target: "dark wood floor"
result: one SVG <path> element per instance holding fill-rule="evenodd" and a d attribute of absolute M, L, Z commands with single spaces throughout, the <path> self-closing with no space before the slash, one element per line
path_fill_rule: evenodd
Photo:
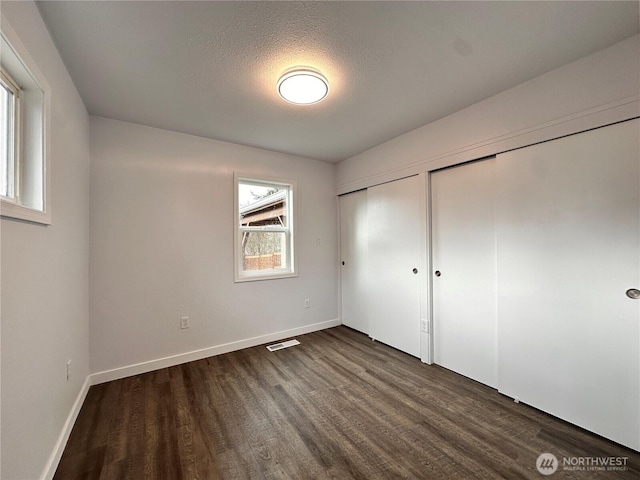
<path fill-rule="evenodd" d="M 301 345 L 270 353 L 264 345 L 91 387 L 56 473 L 55 479 L 286 479 L 336 478 L 381 479 L 545 478 L 536 471 L 535 461 L 542 452 L 554 453 L 562 463 L 562 457 L 627 457 L 628 470 L 615 472 L 558 471 L 549 478 L 640 478 L 640 455 L 508 398 L 491 389 L 437 366 L 430 366 L 345 327 L 339 327 L 298 337 Z"/>

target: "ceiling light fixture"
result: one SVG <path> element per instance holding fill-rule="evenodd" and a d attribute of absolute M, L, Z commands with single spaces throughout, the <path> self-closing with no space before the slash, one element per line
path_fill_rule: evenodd
<path fill-rule="evenodd" d="M 318 103 L 326 97 L 329 91 L 329 82 L 321 73 L 314 69 L 307 67 L 296 67 L 286 71 L 279 79 L 277 83 L 277 89 L 280 96 L 287 102 L 300 105 L 308 105 Z"/>

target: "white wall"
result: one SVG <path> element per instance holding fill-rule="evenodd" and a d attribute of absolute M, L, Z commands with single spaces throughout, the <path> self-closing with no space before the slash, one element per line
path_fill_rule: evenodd
<path fill-rule="evenodd" d="M 338 193 L 344 193 L 405 176 L 472 160 L 640 115 L 640 34 L 611 47 L 559 68 L 485 100 L 442 119 L 407 133 L 344 161 L 338 164 L 337 175 Z"/>
<path fill-rule="evenodd" d="M 103 118 L 91 117 L 91 369 L 101 381 L 213 354 L 224 348 L 242 348 L 250 338 L 266 336 L 254 341 L 268 341 L 270 335 L 295 329 L 318 328 L 338 323 L 337 202 L 334 191 L 335 165 L 242 146 Z M 233 174 L 236 170 L 244 173 L 293 179 L 298 182 L 297 224 L 299 277 L 234 284 L 233 247 Z M 186 315 L 190 316 L 191 328 L 180 331 L 179 318 Z M 311 308 L 304 309 L 304 298 L 311 299 Z M 322 246 L 316 246 L 316 237 L 322 237 Z"/>
<path fill-rule="evenodd" d="M 2 15 L 16 33 L 47 80 L 52 90 L 52 145 L 50 158 L 52 171 L 52 226 L 46 226 L 5 219 L 0 220 L 1 248 L 1 476 L 3 480 L 39 478 L 46 471 L 50 457 L 78 396 L 87 391 L 82 387 L 89 372 L 88 294 L 89 272 L 89 122 L 88 115 L 33 3 L 2 1 Z M 66 362 L 72 359 L 72 374 L 70 382 L 66 381 Z"/>

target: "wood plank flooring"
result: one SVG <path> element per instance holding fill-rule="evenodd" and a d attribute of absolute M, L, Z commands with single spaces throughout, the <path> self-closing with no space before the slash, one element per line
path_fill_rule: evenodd
<path fill-rule="evenodd" d="M 536 470 L 536 460 L 542 452 L 551 452 L 562 462 L 563 457 L 627 457 L 627 471 L 568 471 L 561 468 L 549 478 L 640 478 L 640 454 L 620 446 L 499 394 L 494 390 L 437 366 L 430 366 L 343 326 L 297 337 L 301 345 L 274 352 L 260 346 L 91 387 L 54 478 L 61 480 L 78 479 L 386 479 L 545 478 Z"/>

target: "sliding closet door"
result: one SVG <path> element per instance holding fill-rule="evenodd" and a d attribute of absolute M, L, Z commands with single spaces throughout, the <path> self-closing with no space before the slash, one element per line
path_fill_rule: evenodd
<path fill-rule="evenodd" d="M 341 240 L 340 244 L 341 258 L 341 287 L 342 301 L 341 308 L 343 324 L 364 333 L 369 333 L 369 324 L 367 316 L 367 270 L 368 248 L 367 221 L 367 191 L 363 190 L 339 197 L 340 211 L 340 232 Z"/>
<path fill-rule="evenodd" d="M 500 155 L 497 160 L 498 198 L 497 204 L 498 268 L 499 389 L 506 394 L 636 450 L 640 448 L 640 302 L 629 289 L 640 289 L 640 119 L 626 122 Z"/>
<path fill-rule="evenodd" d="M 456 372 L 497 389 L 497 345 L 496 288 L 496 243 L 494 209 L 495 173 L 495 159 L 488 159 L 431 173 L 432 270 L 434 362 Z"/>
<path fill-rule="evenodd" d="M 415 356 L 420 357 L 420 278 L 424 255 L 424 233 L 425 184 L 423 174 L 369 188 L 367 193 L 368 203 L 369 268 L 368 272 L 370 300 L 369 304 L 370 330 L 369 334 L 372 338 Z"/>

